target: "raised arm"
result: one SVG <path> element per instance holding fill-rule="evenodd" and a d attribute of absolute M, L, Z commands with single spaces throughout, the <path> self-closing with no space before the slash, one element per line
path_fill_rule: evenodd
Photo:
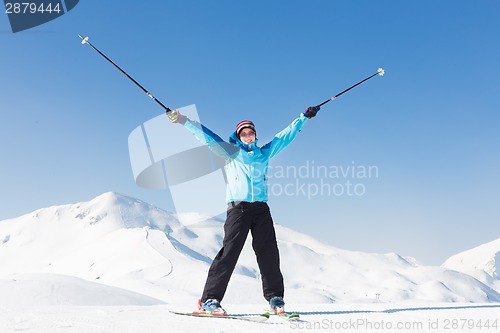
<path fill-rule="evenodd" d="M 299 117 L 294 120 L 291 124 L 281 131 L 277 133 L 271 142 L 262 147 L 263 152 L 267 154 L 270 158 L 274 156 L 280 152 L 293 141 L 307 120 L 312 118 L 316 115 L 319 110 L 319 107 L 308 107 L 305 112 L 301 113 Z"/>
<path fill-rule="evenodd" d="M 238 149 L 233 145 L 224 141 L 222 138 L 200 123 L 192 120 L 181 114 L 176 110 L 167 113 L 167 115 L 172 122 L 181 124 L 195 136 L 197 140 L 204 144 L 208 146 L 212 152 L 225 159 L 234 158 L 234 154 L 238 153 Z"/>

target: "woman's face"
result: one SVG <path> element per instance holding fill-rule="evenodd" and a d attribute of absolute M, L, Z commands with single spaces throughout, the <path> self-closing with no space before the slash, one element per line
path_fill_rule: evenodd
<path fill-rule="evenodd" d="M 241 131 L 239 136 L 241 141 L 246 144 L 250 144 L 254 142 L 256 138 L 256 132 L 250 128 L 245 128 L 242 130 Z"/>

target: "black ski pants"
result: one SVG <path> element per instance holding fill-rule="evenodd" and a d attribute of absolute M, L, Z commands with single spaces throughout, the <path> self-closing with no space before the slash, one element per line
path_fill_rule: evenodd
<path fill-rule="evenodd" d="M 231 276 L 250 230 L 252 234 L 252 246 L 256 256 L 261 275 L 264 298 L 268 301 L 275 296 L 283 297 L 284 293 L 283 277 L 281 272 L 279 254 L 274 226 L 268 205 L 264 202 L 241 202 L 229 204 L 224 230 L 223 246 L 214 259 L 210 268 L 201 300 L 216 299 L 221 301 L 224 296 Z"/>

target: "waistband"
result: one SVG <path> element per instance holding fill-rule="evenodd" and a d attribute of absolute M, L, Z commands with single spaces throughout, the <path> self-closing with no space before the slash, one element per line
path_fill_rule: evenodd
<path fill-rule="evenodd" d="M 267 204 L 267 202 L 261 201 L 252 202 L 242 201 L 232 201 L 228 202 L 228 209 L 231 208 L 233 208 L 241 204 L 241 205 L 248 206 L 264 204 Z"/>

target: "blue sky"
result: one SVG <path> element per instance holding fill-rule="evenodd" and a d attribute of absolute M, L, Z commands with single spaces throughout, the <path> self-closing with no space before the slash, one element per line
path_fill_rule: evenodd
<path fill-rule="evenodd" d="M 269 201 L 275 222 L 312 235 L 337 247 L 370 252 L 396 252 L 428 264 L 439 264 L 452 254 L 500 237 L 500 156 L 499 109 L 500 44 L 498 40 L 500 3 L 494 0 L 472 1 L 237 1 L 175 1 L 107 2 L 82 0 L 70 13 L 41 26 L 13 35 L 6 14 L 0 15 L 1 62 L 0 103 L 2 130 L 0 134 L 0 219 L 15 217 L 46 206 L 86 201 L 109 190 L 139 198 L 169 210 L 172 201 L 166 191 L 140 189 L 135 185 L 130 166 L 126 138 L 135 127 L 162 113 L 162 109 L 94 51 L 81 45 L 77 34 L 88 35 L 92 43 L 116 62 L 171 109 L 195 103 L 204 125 L 226 138 L 239 120 L 250 118 L 256 123 L 260 143 L 265 143 L 309 105 L 318 104 L 383 67 L 387 75 L 374 78 L 325 106 L 315 119 L 308 122 L 295 142 L 272 161 L 273 168 L 318 165 L 327 168 L 376 167 L 376 176 L 323 179 L 330 185 L 352 183 L 363 189 L 363 195 L 306 195 L 299 190 L 293 195 L 273 195 Z M 322 184 L 319 177 L 302 177 L 301 184 Z M 296 180 L 275 178 L 276 189 Z"/>

